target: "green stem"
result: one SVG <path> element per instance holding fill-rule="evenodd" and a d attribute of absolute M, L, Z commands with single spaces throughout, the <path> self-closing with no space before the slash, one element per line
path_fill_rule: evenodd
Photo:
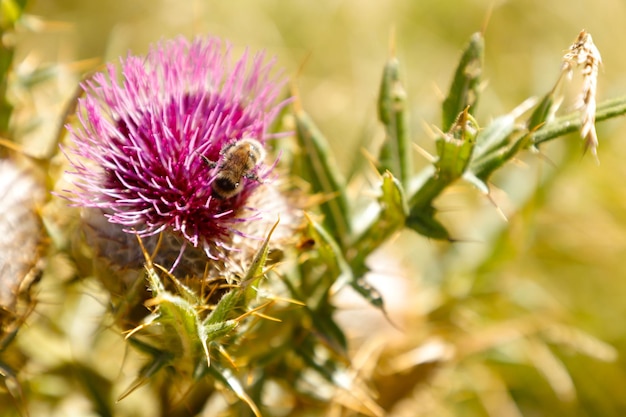
<path fill-rule="evenodd" d="M 548 123 L 531 135 L 531 143 L 537 145 L 555 138 L 581 129 L 582 121 L 578 112 L 574 112 L 556 119 Z M 601 102 L 598 106 L 596 113 L 596 122 L 603 121 L 615 117 L 626 114 L 626 96 Z"/>

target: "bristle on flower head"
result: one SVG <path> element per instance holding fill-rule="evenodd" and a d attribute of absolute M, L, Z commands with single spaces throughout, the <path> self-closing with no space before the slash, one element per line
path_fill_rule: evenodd
<path fill-rule="evenodd" d="M 75 205 L 101 209 L 112 223 L 122 225 L 127 232 L 148 236 L 164 231 L 180 234 L 193 246 L 204 248 L 207 253 L 221 246 L 236 224 L 246 219 L 246 201 L 271 169 L 261 163 L 255 166 L 253 172 L 241 177 L 242 184 L 237 193 L 226 198 L 217 194 L 211 185 L 219 173 L 219 162 L 225 148 L 244 138 L 253 138 L 263 146 L 270 135 L 266 130 L 286 102 L 276 100 L 284 81 L 271 78 L 271 63 L 265 63 L 263 53 L 249 59 L 247 51 L 234 64 L 230 62 L 230 47 L 215 38 L 198 38 L 191 42 L 179 38 L 154 45 L 146 57 L 129 56 L 121 61 L 121 83 L 114 65 L 108 65 L 106 72 L 97 73 L 83 84 L 85 95 L 78 103 L 79 128 L 68 126 L 73 143 L 65 152 L 73 168 L 75 188 L 69 197 Z M 206 161 L 214 161 L 216 166 L 207 165 Z"/>

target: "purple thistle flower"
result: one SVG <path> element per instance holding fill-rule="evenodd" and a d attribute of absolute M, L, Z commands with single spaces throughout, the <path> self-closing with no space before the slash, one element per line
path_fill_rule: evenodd
<path fill-rule="evenodd" d="M 74 170 L 76 188 L 69 198 L 75 205 L 100 209 L 110 222 L 121 225 L 126 232 L 149 237 L 165 230 L 180 235 L 195 247 L 200 247 L 210 256 L 214 256 L 213 248 L 228 247 L 228 239 L 237 223 L 255 219 L 255 209 L 246 206 L 247 199 L 261 183 L 257 177 L 265 178 L 272 169 L 261 164 L 255 165 L 251 174 L 239 178 L 243 183 L 235 194 L 224 198 L 216 193 L 212 184 L 218 175 L 225 151 L 244 138 L 253 138 L 263 146 L 268 138 L 277 136 L 268 133 L 267 129 L 287 101 L 278 102 L 277 98 L 284 82 L 270 77 L 272 62 L 264 63 L 264 54 L 258 54 L 250 61 L 247 51 L 233 66 L 230 62 L 230 47 L 216 38 L 197 38 L 191 43 L 182 37 L 154 45 L 146 57 L 129 56 L 121 62 L 121 84 L 114 65 L 108 65 L 106 72 L 98 73 L 81 85 L 86 94 L 78 103 L 79 128 L 68 127 L 74 145 L 65 152 Z"/>

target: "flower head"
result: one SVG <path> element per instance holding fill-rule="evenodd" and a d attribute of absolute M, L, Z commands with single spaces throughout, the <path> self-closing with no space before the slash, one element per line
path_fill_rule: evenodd
<path fill-rule="evenodd" d="M 68 127 L 74 145 L 65 151 L 73 168 L 75 189 L 69 198 L 78 206 L 101 209 L 111 223 L 120 224 L 126 232 L 149 236 L 164 231 L 174 232 L 196 247 L 202 248 L 210 255 L 214 249 L 227 245 L 226 237 L 233 233 L 235 223 L 255 219 L 255 210 L 246 205 L 247 199 L 272 169 L 256 158 L 232 177 L 234 191 L 222 193 L 225 163 L 233 149 L 246 148 L 239 143 L 253 143 L 263 148 L 270 135 L 266 130 L 285 103 L 276 100 L 283 83 L 270 77 L 272 63 L 265 63 L 263 53 L 250 59 L 246 51 L 234 64 L 230 62 L 230 47 L 216 38 L 198 38 L 191 42 L 180 38 L 153 46 L 146 57 L 129 56 L 121 61 L 121 81 L 114 66 L 110 64 L 105 72 L 98 73 L 82 84 L 85 94 L 78 104 L 79 128 Z M 260 150 L 255 155 L 265 155 Z M 222 186 L 219 190 L 216 181 Z"/>

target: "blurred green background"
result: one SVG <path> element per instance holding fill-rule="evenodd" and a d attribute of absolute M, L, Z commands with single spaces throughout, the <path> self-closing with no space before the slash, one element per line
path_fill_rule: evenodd
<path fill-rule="evenodd" d="M 325 133 L 345 175 L 364 158 L 361 147 L 374 153 L 383 136 L 376 118 L 376 100 L 382 67 L 389 54 L 390 32 L 395 31 L 396 54 L 400 60 L 411 110 L 410 129 L 414 142 L 428 151 L 434 147 L 427 126 L 439 124 L 442 92 L 447 89 L 461 50 L 473 32 L 483 30 L 486 39 L 485 84 L 477 115 L 483 125 L 496 116 L 511 110 L 527 97 L 544 95 L 556 82 L 563 54 L 582 28 L 590 32 L 604 59 L 598 82 L 598 101 L 626 94 L 626 30 L 626 3 L 618 0 L 421 1 L 297 0 L 214 1 L 96 0 L 51 1 L 31 1 L 26 12 L 42 20 L 31 22 L 37 32 L 19 31 L 16 62 L 33 65 L 50 62 L 64 64 L 54 87 L 37 92 L 41 118 L 58 121 L 75 85 L 77 71 L 94 68 L 98 62 L 82 60 L 115 61 L 129 52 L 142 55 L 154 41 L 175 36 L 217 35 L 232 42 L 235 51 L 264 49 L 295 80 L 304 106 Z M 441 245 L 406 231 L 377 257 L 373 270 L 387 276 L 374 281 L 382 292 L 394 298 L 394 285 L 413 288 L 392 313 L 393 317 L 416 317 L 437 309 L 437 300 L 427 299 L 428 288 L 446 288 L 440 293 L 460 298 L 477 291 L 510 291 L 510 297 L 529 297 L 527 304 L 549 305 L 563 320 L 616 347 L 620 355 L 610 364 L 575 354 L 559 353 L 572 375 L 583 406 L 566 409 L 570 415 L 626 416 L 625 378 L 626 318 L 626 153 L 622 140 L 626 132 L 626 121 L 620 118 L 598 124 L 600 165 L 590 155 L 582 156 L 582 140 L 574 134 L 543 147 L 544 155 L 526 154 L 494 178 L 494 199 L 509 218 L 506 223 L 486 197 L 461 184 L 438 201 L 441 216 L 461 242 Z M 26 142 L 55 134 L 46 123 L 26 134 Z M 522 386 L 526 380 L 522 369 L 503 370 Z M 528 415 L 557 415 L 527 403 Z M 572 93 L 565 90 L 564 110 L 573 111 Z M 459 408 L 456 415 L 480 415 Z M 550 390 L 546 384 L 528 390 Z M 397 268 L 399 277 L 389 278 Z"/>

